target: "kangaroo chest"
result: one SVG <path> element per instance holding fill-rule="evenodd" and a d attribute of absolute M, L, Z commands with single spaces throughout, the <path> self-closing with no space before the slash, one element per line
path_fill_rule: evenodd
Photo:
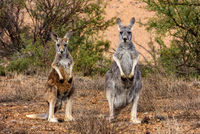
<path fill-rule="evenodd" d="M 123 54 L 121 55 L 121 59 L 120 62 L 123 72 L 124 70 L 125 75 L 127 75 L 127 77 L 130 73 L 132 69 L 132 65 L 133 63 L 131 55 L 132 54 L 128 51 L 127 51 L 123 52 Z"/>
<path fill-rule="evenodd" d="M 69 67 L 71 63 L 70 59 L 64 58 L 65 59 L 61 59 L 59 62 L 60 65 L 66 70 L 67 70 L 67 73 L 69 73 Z"/>
<path fill-rule="evenodd" d="M 53 70 L 51 71 L 49 76 L 48 77 L 48 81 L 52 82 L 50 84 L 50 86 L 55 86 L 57 87 L 58 95 L 62 95 L 60 96 L 67 94 L 72 90 L 73 84 L 73 80 L 72 78 L 72 82 L 69 83 L 68 80 L 69 80 L 69 76 L 66 72 L 64 68 L 61 66 L 60 65 L 59 69 L 62 75 L 64 80 L 63 83 L 61 83 L 57 72 L 56 73 L 55 69 L 51 69 Z"/>

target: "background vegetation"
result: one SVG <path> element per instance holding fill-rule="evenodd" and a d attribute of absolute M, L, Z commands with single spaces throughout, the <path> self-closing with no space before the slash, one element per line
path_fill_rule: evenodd
<path fill-rule="evenodd" d="M 49 66 L 53 59 L 55 54 L 54 51 L 54 43 L 50 39 L 50 32 L 54 31 L 62 37 L 67 31 L 71 31 L 72 35 L 70 40 L 69 49 L 73 56 L 75 61 L 79 61 L 75 65 L 75 71 L 82 71 L 84 75 L 92 75 L 92 73 L 96 73 L 96 71 L 101 74 L 105 72 L 107 68 L 101 69 L 101 65 L 105 66 L 109 61 L 106 57 L 102 56 L 105 51 L 108 51 L 110 45 L 108 41 L 104 41 L 101 34 L 99 32 L 105 30 L 114 23 L 114 18 L 106 21 L 104 17 L 106 4 L 99 0 L 95 1 L 89 0 L 8 0 L 2 0 L 0 6 L 1 4 L 0 17 L 0 28 L 1 32 L 0 41 L 1 52 L 0 50 L 1 57 L 10 55 L 12 60 L 7 69 L 9 71 L 23 72 L 29 70 L 35 71 L 38 67 L 41 68 L 45 68 Z M 30 25 L 25 21 L 24 16 L 25 12 L 32 21 Z"/>
<path fill-rule="evenodd" d="M 159 45 L 159 49 L 157 49 L 157 54 L 160 56 L 156 60 L 159 65 L 161 65 L 168 74 L 175 74 L 178 76 L 195 76 L 199 77 L 200 71 L 200 13 L 199 15 L 200 9 L 200 2 L 193 0 L 183 0 L 185 1 L 179 0 L 143 0 L 147 5 L 147 9 L 151 11 L 155 12 L 155 14 L 145 25 L 149 31 L 151 31 L 156 34 L 155 40 Z M 172 38 L 170 46 L 165 45 L 162 37 L 167 37 L 165 36 L 170 36 L 174 38 Z"/>
<path fill-rule="evenodd" d="M 25 72 L 29 74 L 41 69 L 48 68 L 53 59 L 55 54 L 54 49 L 54 42 L 50 38 L 49 34 L 52 30 L 60 35 L 58 36 L 63 36 L 67 31 L 71 31 L 72 35 L 68 47 L 76 62 L 74 69 L 74 71 L 80 72 L 85 76 L 96 74 L 105 74 L 109 67 L 111 62 L 109 58 L 103 55 L 109 50 L 110 45 L 109 41 L 104 41 L 102 34 L 108 27 L 114 24 L 114 18 L 105 21 L 105 11 L 106 3 L 99 0 L 94 1 L 92 0 L 1 0 L 0 5 L 0 57 L 10 57 L 9 61 L 11 61 L 6 68 L 0 65 L 0 72 L 3 76 L 8 72 Z M 153 63 L 148 61 L 146 65 L 142 65 L 143 77 L 153 72 L 158 71 L 168 75 L 184 76 L 200 78 L 200 14 L 200 2 L 191 0 L 179 1 L 181 0 L 141 0 L 147 4 L 147 9 L 156 13 L 145 25 L 148 30 L 156 35 L 155 41 L 160 45 L 158 49 L 154 44 L 153 38 L 149 45 L 152 51 L 148 51 L 151 55 L 153 59 Z M 172 38 L 170 46 L 165 44 L 163 38 L 167 36 L 173 37 Z M 27 23 L 27 15 L 31 20 L 31 24 Z M 7 62 L 2 60 L 1 60 L 1 62 Z"/>

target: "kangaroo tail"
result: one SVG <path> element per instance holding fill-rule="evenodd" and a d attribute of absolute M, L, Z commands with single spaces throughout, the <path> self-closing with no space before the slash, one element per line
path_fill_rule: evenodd
<path fill-rule="evenodd" d="M 48 112 L 45 114 L 32 114 L 26 115 L 26 117 L 36 119 L 47 119 L 48 117 Z"/>

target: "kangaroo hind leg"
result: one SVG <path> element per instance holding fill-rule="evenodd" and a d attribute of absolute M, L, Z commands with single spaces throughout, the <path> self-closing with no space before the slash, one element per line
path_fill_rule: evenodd
<path fill-rule="evenodd" d="M 49 108 L 48 121 L 51 122 L 58 122 L 57 117 L 56 119 L 54 113 L 55 115 L 55 107 L 57 99 L 57 89 L 54 87 L 49 87 L 52 89 L 49 90 L 48 97 Z"/>
<path fill-rule="evenodd" d="M 110 122 L 114 119 L 115 110 L 114 107 L 114 92 L 113 94 L 114 88 L 114 82 L 111 81 L 107 83 L 106 88 L 106 95 L 109 105 L 109 118 L 108 118 Z"/>
<path fill-rule="evenodd" d="M 137 118 L 137 109 L 139 97 L 139 93 L 137 93 L 134 99 L 132 108 L 131 113 L 131 120 L 134 124 L 138 124 L 142 122 Z"/>
<path fill-rule="evenodd" d="M 70 97 L 66 99 L 65 102 L 65 121 L 71 121 L 75 119 L 72 117 L 72 97 Z"/>

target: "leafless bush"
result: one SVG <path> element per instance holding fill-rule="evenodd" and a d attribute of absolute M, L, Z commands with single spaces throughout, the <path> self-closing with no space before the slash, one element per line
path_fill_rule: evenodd
<path fill-rule="evenodd" d="M 0 56 L 6 56 L 12 54 L 17 51 L 18 51 L 22 48 L 24 48 L 24 45 L 22 40 L 21 35 L 26 28 L 25 25 L 22 29 L 22 25 L 24 24 L 24 14 L 22 6 L 22 0 L 2 0 L 0 4 Z"/>

